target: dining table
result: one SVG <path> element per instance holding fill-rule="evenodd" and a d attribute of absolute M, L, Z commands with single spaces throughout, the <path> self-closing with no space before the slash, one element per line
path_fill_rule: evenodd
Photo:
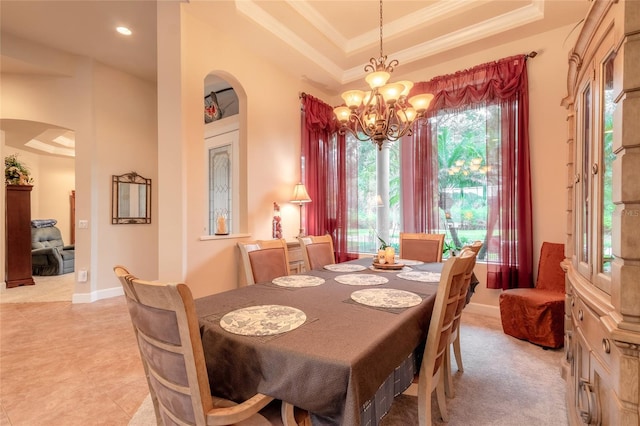
<path fill-rule="evenodd" d="M 410 385 L 420 362 L 443 263 L 425 263 L 403 259 L 397 259 L 395 269 L 381 269 L 373 265 L 371 257 L 333 265 L 207 296 L 195 300 L 205 357 L 212 394 L 236 401 L 246 400 L 258 392 L 289 403 L 310 413 L 313 425 L 376 425 L 391 406 L 393 399 Z"/>

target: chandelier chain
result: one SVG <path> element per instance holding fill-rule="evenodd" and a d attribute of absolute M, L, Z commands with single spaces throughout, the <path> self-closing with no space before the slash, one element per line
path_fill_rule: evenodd
<path fill-rule="evenodd" d="M 380 0 L 379 13 L 379 21 L 380 31 L 379 29 L 380 35 L 380 58 L 384 57 L 383 56 L 383 2 L 384 1 Z"/>

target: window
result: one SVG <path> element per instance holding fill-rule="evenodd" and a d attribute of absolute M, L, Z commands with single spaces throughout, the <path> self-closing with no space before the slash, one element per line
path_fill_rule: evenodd
<path fill-rule="evenodd" d="M 414 135 L 390 146 L 398 146 L 399 158 L 389 161 L 394 151 L 383 148 L 374 160 L 368 150 L 375 151 L 370 144 L 357 142 L 332 128 L 334 114 L 331 107 L 308 95 L 303 96 L 302 155 L 306 161 L 305 183 L 315 201 L 307 211 L 309 233 L 321 234 L 330 233 L 334 237 L 337 260 L 346 261 L 362 251 L 373 251 L 378 242 L 375 233 L 387 233 L 392 244 L 400 230 L 408 232 L 446 232 L 450 243 L 457 245 L 478 238 L 470 230 L 486 234 L 479 258 L 490 260 L 487 270 L 487 287 L 494 288 L 530 287 L 533 283 L 532 213 L 529 162 L 527 56 L 517 55 L 415 84 L 412 92 L 435 94 L 429 113 L 435 118 L 426 125 L 413 126 Z M 399 164 L 397 178 L 391 164 Z M 438 136 L 443 142 L 440 151 Z"/>
<path fill-rule="evenodd" d="M 461 112 L 441 113 L 428 124 L 437 132 L 437 174 L 432 181 L 438 184 L 439 227 L 431 232 L 444 233 L 447 244 L 458 249 L 477 240 L 485 241 L 487 229 L 487 198 L 497 186 L 488 185 L 486 173 L 490 170 L 486 156 L 487 149 L 499 149 L 499 124 L 500 106 L 489 106 L 484 108 L 466 110 Z M 380 152 L 374 144 L 360 142 L 355 137 L 347 135 L 347 150 L 358 153 L 353 158 L 357 159 L 358 193 L 358 229 L 352 232 L 350 249 L 357 252 L 373 253 L 379 243 L 378 236 L 388 243 L 397 247 L 399 239 L 399 232 L 404 229 L 401 219 L 403 206 L 400 169 L 402 164 L 400 142 L 388 144 Z"/>
<path fill-rule="evenodd" d="M 500 108 L 496 105 L 450 113 L 440 113 L 434 121 L 437 137 L 438 175 L 438 205 L 441 217 L 439 222 L 445 226 L 438 231 L 446 234 L 445 240 L 455 251 L 477 240 L 487 241 L 487 227 L 488 197 L 494 196 L 497 186 L 488 184 L 487 175 L 491 168 L 487 163 L 487 150 L 500 150 Z"/>
<path fill-rule="evenodd" d="M 215 235 L 218 229 L 218 218 L 223 217 L 226 223 L 226 233 L 238 232 L 238 175 L 239 171 L 238 152 L 238 133 L 237 125 L 235 131 L 228 128 L 220 128 L 211 131 L 212 136 L 205 138 L 207 180 L 207 192 L 206 196 L 207 204 L 207 215 L 205 229 L 208 235 Z"/>
<path fill-rule="evenodd" d="M 399 239 L 399 233 L 402 229 L 401 222 L 401 211 L 402 205 L 400 193 L 400 152 L 398 143 L 385 144 L 383 150 L 379 152 L 377 145 L 360 141 L 352 135 L 348 133 L 346 143 L 348 152 L 355 154 L 347 156 L 355 161 L 350 166 L 354 168 L 354 172 L 357 177 L 357 203 L 352 205 L 357 205 L 357 228 L 349 231 L 348 246 L 350 251 L 356 253 L 375 253 L 381 243 L 379 238 L 398 249 Z"/>
<path fill-rule="evenodd" d="M 615 208 L 612 197 L 613 181 L 613 163 L 615 156 L 613 149 L 613 122 L 615 105 L 614 96 L 613 77 L 615 53 L 611 53 L 603 64 L 603 80 L 602 95 L 603 99 L 602 116 L 602 169 L 600 172 L 601 177 L 602 193 L 600 207 L 602 217 L 601 222 L 601 233 L 602 237 L 600 250 L 601 254 L 600 267 L 601 272 L 609 276 L 611 275 L 611 263 L 613 258 L 612 249 L 612 221 Z"/>

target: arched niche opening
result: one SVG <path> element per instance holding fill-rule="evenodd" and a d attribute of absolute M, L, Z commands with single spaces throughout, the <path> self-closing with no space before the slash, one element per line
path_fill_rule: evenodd
<path fill-rule="evenodd" d="M 238 81 L 226 72 L 212 72 L 204 78 L 204 141 L 207 158 L 207 174 L 208 178 L 207 191 L 206 228 L 209 235 L 243 234 L 248 229 L 247 216 L 246 123 L 246 95 Z"/>
<path fill-rule="evenodd" d="M 18 161 L 29 170 L 32 188 L 29 199 L 30 204 L 28 220 L 45 219 L 52 219 L 57 222 L 45 221 L 49 225 L 55 226 L 60 232 L 64 245 L 73 245 L 75 241 L 75 131 L 58 125 L 31 120 L 0 118 L 0 129 L 2 133 L 3 145 L 1 151 L 3 159 L 15 155 Z M 31 235 L 21 236 L 31 241 Z M 5 258 L 4 252 L 0 257 Z M 6 220 L 6 211 L 3 216 Z"/>

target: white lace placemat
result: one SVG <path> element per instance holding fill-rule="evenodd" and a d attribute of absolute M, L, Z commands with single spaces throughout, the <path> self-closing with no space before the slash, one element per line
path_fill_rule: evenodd
<path fill-rule="evenodd" d="M 372 274 L 347 274 L 343 275 L 335 276 L 335 280 L 340 283 L 350 285 L 357 285 L 361 286 L 370 285 L 378 285 L 387 283 L 389 280 L 383 276 Z"/>
<path fill-rule="evenodd" d="M 239 309 L 225 314 L 220 320 L 220 326 L 225 330 L 231 333 L 246 336 L 266 336 L 278 334 L 293 330 L 303 324 L 307 319 L 305 313 L 298 309 L 291 307 L 279 305 L 258 305 Z"/>
<path fill-rule="evenodd" d="M 351 294 L 351 299 L 359 303 L 369 306 L 387 308 L 405 308 L 415 306 L 422 302 L 422 298 L 418 295 L 414 293 L 402 290 L 381 288 L 375 288 L 371 289 L 365 289 L 356 291 Z"/>
<path fill-rule="evenodd" d="M 410 271 L 408 272 L 401 272 L 397 274 L 397 276 L 404 279 L 413 281 L 428 282 L 440 282 L 440 273 L 431 272 L 423 271 Z"/>
<path fill-rule="evenodd" d="M 361 271 L 366 269 L 366 267 L 362 265 L 357 264 L 343 263 L 337 264 L 329 264 L 324 266 L 324 269 L 334 272 L 356 272 Z"/>
<path fill-rule="evenodd" d="M 323 278 L 314 276 L 306 275 L 292 275 L 286 276 L 278 277 L 272 280 L 272 283 L 284 287 L 292 287 L 296 288 L 317 286 L 322 284 L 326 281 Z"/>

